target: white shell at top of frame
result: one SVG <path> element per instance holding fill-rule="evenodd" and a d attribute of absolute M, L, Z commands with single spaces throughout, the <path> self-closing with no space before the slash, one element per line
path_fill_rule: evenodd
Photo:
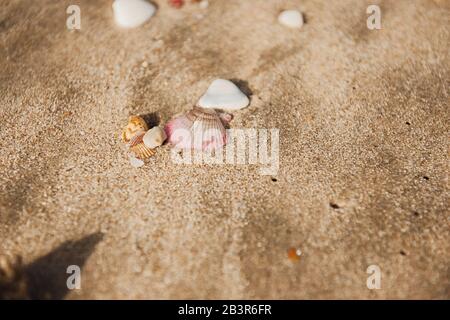
<path fill-rule="evenodd" d="M 137 27 L 141 25 L 150 19 L 154 14 L 156 10 L 155 6 L 149 2 L 144 0 L 115 0 L 112 6 L 116 23 L 120 26 L 126 28 L 133 28 Z"/>

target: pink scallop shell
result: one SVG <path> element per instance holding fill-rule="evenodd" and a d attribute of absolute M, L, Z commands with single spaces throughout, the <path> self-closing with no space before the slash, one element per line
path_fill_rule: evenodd
<path fill-rule="evenodd" d="M 168 122 L 164 129 L 167 135 L 169 143 L 176 149 L 190 149 L 206 151 L 216 150 L 223 147 L 227 141 L 226 130 L 221 116 L 211 109 L 206 109 L 195 107 L 192 110 L 181 116 L 176 117 Z M 223 118 L 231 120 L 231 115 Z"/>

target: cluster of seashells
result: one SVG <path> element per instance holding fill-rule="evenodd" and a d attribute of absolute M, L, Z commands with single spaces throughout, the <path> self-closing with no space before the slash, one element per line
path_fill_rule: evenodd
<path fill-rule="evenodd" d="M 146 122 L 142 117 L 135 115 L 129 117 L 128 123 L 123 130 L 122 135 L 122 141 L 126 143 L 126 145 L 131 165 L 137 167 L 144 165 L 144 161 L 152 157 L 156 154 L 156 148 L 162 145 L 167 138 L 164 130 L 157 126 L 150 129 L 149 128 Z"/>
<path fill-rule="evenodd" d="M 173 148 L 181 150 L 198 150 L 211 152 L 219 149 L 226 145 L 227 141 L 227 135 L 226 128 L 234 117 L 229 113 L 216 111 L 216 109 L 220 109 L 237 110 L 248 106 L 249 100 L 247 96 L 240 91 L 235 84 L 230 81 L 221 79 L 216 79 L 209 87 L 207 91 L 200 99 L 196 106 L 187 112 L 174 117 L 165 125 L 164 130 L 157 126 L 150 129 L 145 121 L 142 117 L 136 115 L 130 116 L 127 124 L 122 133 L 122 139 L 126 144 L 131 165 L 135 167 L 140 167 L 144 164 L 146 160 L 152 157 L 156 154 L 156 148 L 160 146 L 167 140 L 168 144 Z"/>

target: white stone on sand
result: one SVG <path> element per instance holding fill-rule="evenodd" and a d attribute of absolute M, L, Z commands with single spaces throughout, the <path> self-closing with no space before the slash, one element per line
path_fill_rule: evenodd
<path fill-rule="evenodd" d="M 143 166 L 144 165 L 144 161 L 141 160 L 133 156 L 129 156 L 129 160 L 132 167 L 137 168 L 139 168 Z"/>
<path fill-rule="evenodd" d="M 143 138 L 143 141 L 145 145 L 149 148 L 153 149 L 162 145 L 167 138 L 165 131 L 158 126 L 155 126 L 146 132 Z"/>
<path fill-rule="evenodd" d="M 211 84 L 206 92 L 200 99 L 198 102 L 198 106 L 205 108 L 212 108 L 234 110 L 238 110 L 248 106 L 250 101 L 248 97 L 232 82 L 228 80 L 220 79 L 215 79 Z"/>
<path fill-rule="evenodd" d="M 154 14 L 156 10 L 155 6 L 147 1 L 143 0 L 115 0 L 112 6 L 113 8 L 115 20 L 118 25 L 122 27 L 129 28 L 133 28 L 137 27 L 141 25 L 150 19 Z"/>
<path fill-rule="evenodd" d="M 279 23 L 288 27 L 292 28 L 296 28 L 298 29 L 302 27 L 304 23 L 303 17 L 301 13 L 299 11 L 295 10 L 288 10 L 281 12 L 278 18 Z"/>

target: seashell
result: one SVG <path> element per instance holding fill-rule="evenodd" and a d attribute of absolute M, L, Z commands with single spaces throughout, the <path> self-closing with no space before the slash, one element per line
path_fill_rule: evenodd
<path fill-rule="evenodd" d="M 153 156 L 156 154 L 156 151 L 146 146 L 143 141 L 143 138 L 145 134 L 143 131 L 132 138 L 128 144 L 129 150 L 137 159 L 144 160 Z"/>
<path fill-rule="evenodd" d="M 129 142 L 132 138 L 138 134 L 138 133 L 147 131 L 149 129 L 147 124 L 143 118 L 139 116 L 133 115 L 134 116 L 130 116 L 128 122 L 127 126 L 123 129 L 122 136 L 122 140 L 125 142 Z"/>
<path fill-rule="evenodd" d="M 290 28 L 294 28 L 298 29 L 302 27 L 304 23 L 304 20 L 302 15 L 299 11 L 295 10 L 286 10 L 282 12 L 281 12 L 278 18 L 278 22 L 281 24 Z"/>
<path fill-rule="evenodd" d="M 137 158 L 131 155 L 129 155 L 129 159 L 131 166 L 133 166 L 135 168 L 139 168 L 143 166 L 144 165 L 144 161 Z"/>
<path fill-rule="evenodd" d="M 200 98 L 197 105 L 203 108 L 212 108 L 221 109 L 236 110 L 241 109 L 248 106 L 250 102 L 248 97 L 232 82 L 228 80 L 220 79 L 215 79 L 211 84 L 204 95 Z"/>
<path fill-rule="evenodd" d="M 195 107 L 185 114 L 175 118 L 168 122 L 164 129 L 167 135 L 169 143 L 174 147 L 178 149 L 191 149 L 207 151 L 211 151 L 222 147 L 227 143 L 226 130 L 223 122 L 220 116 L 215 110 L 198 107 Z M 231 115 L 227 118 L 231 120 Z"/>
<path fill-rule="evenodd" d="M 116 23 L 122 27 L 128 28 L 132 28 L 140 26 L 152 17 L 156 11 L 156 7 L 151 3 L 144 0 L 115 0 L 112 6 Z"/>
<path fill-rule="evenodd" d="M 162 145 L 167 138 L 165 131 L 158 126 L 155 126 L 146 132 L 143 138 L 143 141 L 146 146 L 153 149 Z"/>

